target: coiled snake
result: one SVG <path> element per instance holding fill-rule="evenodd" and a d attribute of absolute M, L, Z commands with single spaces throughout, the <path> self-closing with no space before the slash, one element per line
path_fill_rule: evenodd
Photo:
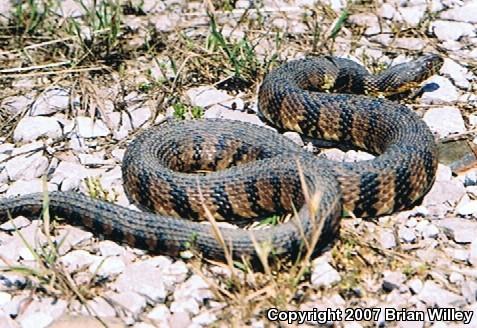
<path fill-rule="evenodd" d="M 371 75 L 361 66 L 349 60 L 332 57 L 296 60 L 287 63 L 268 74 L 260 87 L 258 104 L 261 117 L 281 130 L 292 130 L 311 138 L 330 140 L 360 148 L 377 155 L 374 159 L 355 163 L 334 162 L 319 158 L 303 150 L 287 138 L 269 129 L 242 122 L 223 120 L 206 120 L 186 121 L 154 127 L 143 132 L 129 145 L 121 167 L 127 197 L 142 208 L 158 213 L 140 212 L 73 192 L 49 192 L 49 208 L 52 215 L 62 217 L 72 224 L 82 225 L 98 234 L 136 247 L 173 255 L 193 245 L 207 258 L 224 259 L 224 242 L 234 258 L 249 256 L 256 259 L 256 245 L 268 245 L 276 256 L 296 256 L 319 225 L 321 229 L 317 252 L 337 234 L 342 207 L 358 216 L 374 216 L 390 213 L 410 206 L 422 197 L 433 183 L 437 164 L 437 151 L 433 136 L 424 122 L 408 108 L 388 100 L 350 93 L 388 94 L 402 92 L 436 72 L 442 66 L 442 59 L 436 55 L 425 55 L 412 62 L 394 66 L 379 75 Z M 297 211 L 296 219 L 262 230 L 220 228 L 220 240 L 212 226 L 179 218 L 207 218 L 206 210 L 216 219 L 239 220 L 262 217 L 275 213 L 292 212 Z M 18 215 L 37 216 L 41 214 L 43 194 L 39 193 L 0 199 L 0 219 Z M 201 170 L 215 171 L 207 174 L 193 173 Z"/>

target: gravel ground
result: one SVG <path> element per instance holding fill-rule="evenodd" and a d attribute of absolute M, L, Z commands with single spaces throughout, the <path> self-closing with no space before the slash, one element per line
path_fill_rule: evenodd
<path fill-rule="evenodd" d="M 285 60 L 312 54 L 332 54 L 356 60 L 376 72 L 390 65 L 413 59 L 421 52 L 438 52 L 446 59 L 441 71 L 424 83 L 421 96 L 407 103 L 421 115 L 440 141 L 441 157 L 436 182 L 421 204 L 410 210 L 367 221 L 356 218 L 343 220 L 341 236 L 330 250 L 312 262 L 310 268 L 285 264 L 265 274 L 203 261 L 197 258 L 181 259 L 159 256 L 101 239 L 87 231 L 55 221 L 49 229 L 40 221 L 18 216 L 0 226 L 0 327 L 138 327 L 275 326 L 266 317 L 266 309 L 342 312 L 370 307 L 371 320 L 338 320 L 328 316 L 325 324 L 340 327 L 462 327 L 477 327 L 477 261 L 477 2 L 470 0 L 398 0 L 350 2 L 340 0 L 254 1 L 131 1 L 119 6 L 99 0 L 95 17 L 91 1 L 68 0 L 38 5 L 0 1 L 0 62 L 0 197 L 49 190 L 78 190 L 131 207 L 123 191 L 120 166 L 128 141 L 140 130 L 166 119 L 192 119 L 199 116 L 240 120 L 264 126 L 256 114 L 256 89 L 267 70 Z M 333 160 L 352 161 L 369 159 L 369 153 L 332 149 L 321 152 Z M 466 310 L 461 317 L 451 310 L 448 317 L 413 321 L 412 315 L 430 308 Z M 286 132 L 291 139 L 309 149 L 317 150 L 295 132 Z M 388 307 L 404 317 L 384 316 Z M 365 312 L 355 310 L 356 319 Z"/>

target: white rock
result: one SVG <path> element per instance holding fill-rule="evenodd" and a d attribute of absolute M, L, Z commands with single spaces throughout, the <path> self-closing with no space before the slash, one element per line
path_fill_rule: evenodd
<path fill-rule="evenodd" d="M 138 323 L 133 323 L 135 324 L 131 327 L 134 328 L 155 328 L 157 327 L 153 325 L 148 323 L 142 322 L 136 322 Z M 167 328 L 170 326 L 162 326 L 161 327 Z M 134 320 L 133 318 L 132 320 Z"/>
<path fill-rule="evenodd" d="M 423 88 L 424 92 L 420 100 L 421 103 L 426 104 L 448 104 L 456 102 L 459 98 L 459 94 L 456 88 L 448 78 L 441 76 L 434 76 L 428 79 L 426 84 Z"/>
<path fill-rule="evenodd" d="M 91 312 L 91 308 L 94 314 L 100 317 L 114 317 L 116 316 L 116 312 L 114 308 L 103 298 L 98 296 L 93 299 L 88 301 L 87 303 L 87 307 Z M 82 308 L 82 312 L 86 315 L 91 315 L 85 307 Z"/>
<path fill-rule="evenodd" d="M 398 38 L 394 39 L 394 43 L 397 48 L 407 49 L 410 50 L 414 50 L 414 51 L 423 49 L 426 45 L 426 41 L 421 38 L 409 37 L 401 37 L 403 38 Z"/>
<path fill-rule="evenodd" d="M 403 20 L 411 27 L 417 27 L 424 16 L 426 12 L 426 5 L 418 5 L 420 6 L 415 6 L 403 7 L 399 8 L 399 11 L 401 15 Z"/>
<path fill-rule="evenodd" d="M 112 156 L 119 162 L 122 162 L 124 155 L 126 150 L 125 149 L 121 149 L 115 148 L 115 149 L 111 151 Z"/>
<path fill-rule="evenodd" d="M 33 141 L 41 137 L 48 137 L 54 139 L 62 137 L 62 130 L 58 122 L 55 118 L 51 117 L 35 116 L 36 117 L 26 116 L 20 120 L 13 133 L 13 137 L 16 142 L 28 142 Z"/>
<path fill-rule="evenodd" d="M 380 234 L 380 242 L 382 247 L 386 249 L 391 249 L 397 246 L 394 234 L 391 229 L 383 229 Z"/>
<path fill-rule="evenodd" d="M 468 195 L 474 199 L 477 198 L 477 185 L 470 185 L 472 186 L 467 186 L 466 189 Z"/>
<path fill-rule="evenodd" d="M 8 24 L 10 19 L 13 19 L 13 15 L 14 11 L 13 8 L 13 3 L 12 3 L 8 1 L 3 1 L 1 2 L 0 3 L 0 23 L 3 24 Z M 1 319 L 2 316 L 0 312 L 0 314 L 0 321 L 2 318 Z M 12 327 L 8 326 L 8 328 Z"/>
<path fill-rule="evenodd" d="M 456 210 L 459 215 L 464 216 L 468 216 L 470 215 L 474 217 L 477 217 L 477 200 L 471 200 L 463 204 L 458 206 Z"/>
<path fill-rule="evenodd" d="M 98 246 L 99 252 L 103 257 L 118 256 L 124 255 L 126 252 L 125 248 L 112 241 L 108 240 L 103 240 L 98 243 Z"/>
<path fill-rule="evenodd" d="M 444 9 L 444 5 L 443 1 L 439 0 L 431 0 L 430 3 L 428 2 L 425 3 L 429 4 L 428 10 L 433 13 L 442 11 Z"/>
<path fill-rule="evenodd" d="M 334 161 L 340 162 L 344 161 L 346 153 L 341 150 L 337 149 L 325 149 L 323 152 L 324 156 L 328 159 Z"/>
<path fill-rule="evenodd" d="M 448 237 L 452 238 L 455 242 L 460 243 L 471 243 L 477 234 L 477 222 L 469 220 L 454 218 L 449 218 L 437 221 L 436 220 L 436 224 L 441 227 Z"/>
<path fill-rule="evenodd" d="M 43 185 L 43 179 L 33 179 L 31 180 L 19 180 L 12 183 L 9 188 L 5 195 L 8 196 L 24 195 L 37 192 L 44 192 Z M 48 191 L 55 191 L 58 189 L 56 185 L 48 182 L 46 186 Z"/>
<path fill-rule="evenodd" d="M 429 307 L 433 307 L 437 305 L 439 307 L 454 307 L 458 308 L 465 305 L 466 303 L 465 299 L 461 296 L 454 293 L 448 291 L 444 289 L 432 281 L 429 280 L 424 283 L 424 285 L 422 289 L 417 296 L 422 301 Z"/>
<path fill-rule="evenodd" d="M 60 2 L 58 6 L 55 6 L 54 11 L 60 16 L 66 18 L 78 18 L 85 15 L 88 7 L 91 6 L 91 2 L 92 1 L 88 0 L 81 4 L 73 0 L 64 0 Z"/>
<path fill-rule="evenodd" d="M 455 283 L 460 283 L 464 281 L 464 278 L 462 274 L 456 272 L 452 272 L 449 276 L 449 281 L 452 283 L 457 284 Z"/>
<path fill-rule="evenodd" d="M 207 311 L 199 314 L 192 319 L 192 322 L 200 327 L 208 327 L 217 320 L 217 316 L 209 311 Z"/>
<path fill-rule="evenodd" d="M 131 316 L 136 317 L 143 311 L 143 309 L 147 306 L 145 297 L 133 292 L 127 291 L 129 292 L 114 293 L 109 296 L 113 301 L 119 305 L 128 312 Z"/>
<path fill-rule="evenodd" d="M 341 275 L 325 260 L 327 259 L 319 258 L 315 260 L 314 259 L 313 263 L 311 279 L 312 284 L 317 287 L 328 287 L 332 285 L 341 281 Z"/>
<path fill-rule="evenodd" d="M 477 238 L 474 238 L 471 243 L 469 257 L 469 262 L 475 267 L 477 267 Z"/>
<path fill-rule="evenodd" d="M 166 305 L 162 304 L 158 304 L 147 314 L 147 318 L 148 318 L 152 320 L 157 324 L 160 326 L 166 324 L 171 316 L 171 313 L 169 309 Z"/>
<path fill-rule="evenodd" d="M 189 99 L 192 106 L 199 106 L 205 108 L 209 107 L 213 105 L 220 104 L 225 105 L 233 103 L 233 97 L 229 95 L 224 91 L 215 89 L 211 87 L 205 86 L 200 86 L 202 87 L 191 88 L 185 93 Z"/>
<path fill-rule="evenodd" d="M 350 150 L 345 153 L 344 161 L 347 162 L 354 162 L 370 160 L 375 158 L 375 156 L 364 151 L 360 151 Z"/>
<path fill-rule="evenodd" d="M 32 250 L 28 247 L 22 247 L 18 250 L 18 254 L 21 260 L 24 261 L 28 262 L 35 261 L 37 258 Z"/>
<path fill-rule="evenodd" d="M 436 181 L 429 192 L 424 198 L 422 204 L 428 208 L 439 206 L 450 206 L 452 207 L 457 204 L 466 193 L 466 190 L 462 182 L 457 179 L 453 179 L 450 181 Z"/>
<path fill-rule="evenodd" d="M 413 278 L 415 279 L 410 280 L 407 284 L 411 291 L 415 294 L 419 293 L 422 290 L 423 284 L 421 280 L 417 278 Z"/>
<path fill-rule="evenodd" d="M 18 96 L 6 97 L 1 103 L 0 108 L 4 109 L 9 113 L 12 115 L 16 115 L 20 113 L 25 111 L 29 107 L 32 102 L 32 96 L 30 95 L 22 95 Z"/>
<path fill-rule="evenodd" d="M 89 171 L 83 165 L 76 163 L 64 161 L 61 161 L 56 168 L 50 180 L 50 182 L 54 183 L 61 186 L 61 191 L 66 191 L 76 189 L 80 186 L 82 180 L 89 176 Z"/>
<path fill-rule="evenodd" d="M 438 166 L 436 174 L 436 181 L 450 181 L 452 177 L 452 171 L 450 167 L 439 163 Z"/>
<path fill-rule="evenodd" d="M 12 297 L 11 301 L 3 306 L 2 308 L 3 312 L 12 317 L 14 317 L 18 316 L 20 309 L 21 305 L 25 303 L 26 302 L 30 301 L 30 297 L 23 295 L 25 294 L 19 294 L 21 295 L 16 295 Z M 17 288 L 21 286 L 20 285 L 17 287 Z"/>
<path fill-rule="evenodd" d="M 359 13 L 351 15 L 348 18 L 351 23 L 361 26 L 365 26 L 370 27 L 374 26 L 379 25 L 379 21 L 377 16 L 373 13 L 367 12 L 362 12 L 364 13 Z"/>
<path fill-rule="evenodd" d="M 413 229 L 411 229 L 406 227 L 402 227 L 398 230 L 398 234 L 400 238 L 404 241 L 408 243 L 411 243 L 415 241 L 416 239 L 416 235 Z"/>
<path fill-rule="evenodd" d="M 98 256 L 91 254 L 84 250 L 74 250 L 59 258 L 60 261 L 70 273 L 88 267 L 96 261 L 98 260 Z"/>
<path fill-rule="evenodd" d="M 56 88 L 50 88 L 41 93 L 32 105 L 30 112 L 30 116 L 43 115 L 48 115 L 64 111 L 68 109 L 70 104 L 70 91 L 64 88 L 54 87 Z"/>
<path fill-rule="evenodd" d="M 455 41 L 464 36 L 471 36 L 475 35 L 474 29 L 472 25 L 468 23 L 449 21 L 438 20 L 433 22 L 430 26 L 430 30 L 433 31 L 437 38 L 442 41 L 448 41 L 450 40 Z"/>
<path fill-rule="evenodd" d="M 470 278 L 466 278 L 461 284 L 461 293 L 464 297 L 468 303 L 472 304 L 472 302 L 475 306 L 476 301 L 475 303 L 477 292 L 477 282 L 475 282 L 475 279 Z M 472 325 L 470 326 L 474 326 L 476 325 Z M 476 308 L 477 310 L 477 305 Z"/>
<path fill-rule="evenodd" d="M 10 153 L 14 150 L 15 146 L 14 144 L 5 142 L 5 141 L 0 139 L 0 142 L 3 142 L 1 143 L 0 144 L 0 153 L 2 154 L 6 154 Z"/>
<path fill-rule="evenodd" d="M 179 313 L 183 312 L 188 313 L 193 315 L 197 315 L 199 312 L 199 305 L 197 301 L 193 299 L 187 300 L 186 300 L 181 299 L 181 300 L 172 302 L 170 307 L 170 311 L 173 313 Z"/>
<path fill-rule="evenodd" d="M 152 115 L 151 111 L 149 107 L 140 106 L 134 108 L 128 109 L 128 115 L 127 113 L 123 113 L 123 119 L 125 122 L 127 116 L 127 120 L 130 125 L 134 128 L 138 128 L 139 127 L 145 123 L 150 119 Z"/>
<path fill-rule="evenodd" d="M 77 116 L 74 121 L 65 126 L 65 131 L 69 132 L 74 130 L 78 137 L 87 138 L 103 137 L 110 134 L 110 131 L 103 121 L 89 117 L 83 116 Z"/>
<path fill-rule="evenodd" d="M 430 223 L 428 220 L 421 220 L 416 224 L 415 229 L 416 231 L 422 234 L 423 232 Z"/>
<path fill-rule="evenodd" d="M 444 63 L 440 71 L 442 74 L 450 76 L 450 77 L 457 86 L 464 89 L 469 89 L 470 85 L 469 79 L 473 77 L 472 76 L 467 69 L 451 59 L 445 57 Z"/>
<path fill-rule="evenodd" d="M 12 155 L 14 156 L 9 161 L 5 163 L 5 170 L 10 180 L 14 181 L 21 180 L 29 180 L 43 176 L 46 172 L 48 168 L 49 163 L 47 158 L 43 156 L 42 151 L 35 151 L 29 152 L 25 147 L 21 147 L 21 149 L 14 151 Z"/>
<path fill-rule="evenodd" d="M 181 17 L 176 14 L 171 13 L 167 13 L 169 14 L 155 15 L 154 24 L 155 29 L 160 32 L 169 32 L 175 30 L 173 29 L 177 27 L 177 22 L 179 22 Z"/>
<path fill-rule="evenodd" d="M 53 322 L 54 318 L 50 315 L 46 313 L 40 312 L 36 312 L 26 316 L 22 316 L 22 317 L 19 321 L 22 328 L 43 328 L 48 326 Z"/>
<path fill-rule="evenodd" d="M 292 131 L 288 131 L 288 132 L 283 133 L 283 135 L 291 140 L 297 144 L 302 147 L 304 146 L 304 143 L 300 135 L 296 132 Z"/>
<path fill-rule="evenodd" d="M 42 226 L 43 222 L 38 220 L 33 220 L 30 225 L 26 227 L 19 230 L 22 235 L 23 239 L 14 239 L 21 245 L 19 249 L 28 245 L 33 248 L 44 245 L 48 241 L 42 230 Z"/>
<path fill-rule="evenodd" d="M 256 114 L 250 114 L 235 110 L 231 110 L 221 107 L 215 106 L 204 112 L 204 118 L 220 118 L 241 121 L 246 122 L 262 126 L 265 126 L 265 123 L 260 120 Z"/>
<path fill-rule="evenodd" d="M 167 257 L 159 256 L 154 258 L 150 260 L 152 260 L 159 264 L 159 266 L 163 268 L 163 272 L 162 276 L 166 285 L 170 288 L 175 284 L 184 282 L 188 275 L 189 271 L 186 265 L 183 261 L 177 261 L 171 264 L 171 261 Z"/>
<path fill-rule="evenodd" d="M 189 299 L 193 298 L 198 302 L 202 302 L 206 299 L 212 299 L 213 295 L 206 281 L 198 275 L 194 274 L 174 291 L 174 300 L 178 302 L 191 300 Z M 172 307 L 171 309 L 172 312 L 179 312 L 177 311 L 172 311 Z"/>
<path fill-rule="evenodd" d="M 12 297 L 9 293 L 1 291 L 0 292 L 0 308 L 4 307 L 3 306 L 11 301 Z"/>
<path fill-rule="evenodd" d="M 58 252 L 61 255 L 65 254 L 73 248 L 79 245 L 91 240 L 93 236 L 92 233 L 81 228 L 67 225 L 68 226 L 61 227 L 58 234 L 54 239 L 57 243 L 59 245 Z"/>
<path fill-rule="evenodd" d="M 477 115 L 475 114 L 471 114 L 468 116 L 469 124 L 473 127 L 477 127 Z"/>
<path fill-rule="evenodd" d="M 423 118 L 432 131 L 436 132 L 442 137 L 446 136 L 453 133 L 462 133 L 466 131 L 465 124 L 462 116 L 459 109 L 454 107 L 447 106 L 445 107 L 438 107 L 429 109 L 425 114 Z"/>
<path fill-rule="evenodd" d="M 0 230 L 9 231 L 15 231 L 15 230 L 23 228 L 31 224 L 31 222 L 29 219 L 22 216 L 18 216 L 18 217 L 12 219 L 0 225 Z"/>
<path fill-rule="evenodd" d="M 163 302 L 167 296 L 167 292 L 166 287 L 162 278 L 163 269 L 157 267 L 151 262 L 144 261 L 135 263 L 126 267 L 123 272 L 117 278 L 112 287 L 119 292 L 124 291 L 132 291 L 145 296 L 154 302 Z"/>
<path fill-rule="evenodd" d="M 467 261 L 469 257 L 469 253 L 467 250 L 463 249 L 451 249 L 450 254 L 455 261 L 460 261 L 465 262 Z"/>
<path fill-rule="evenodd" d="M 400 272 L 392 271 L 387 271 L 383 272 L 383 282 L 382 286 L 384 290 L 389 291 L 400 288 L 404 282 L 406 278 L 404 274 Z"/>
<path fill-rule="evenodd" d="M 81 153 L 76 156 L 79 158 L 81 164 L 85 166 L 100 166 L 113 165 L 115 164 L 114 160 L 110 159 L 105 159 L 105 154 L 103 151 L 99 151 L 94 153 L 88 154 Z"/>
<path fill-rule="evenodd" d="M 65 300 L 59 299 L 55 299 L 51 297 L 43 297 L 39 298 L 33 297 L 27 308 L 23 309 L 18 319 L 20 321 L 27 317 L 29 317 L 38 313 L 42 313 L 50 316 L 53 320 L 60 317 L 64 314 L 67 308 L 68 304 Z"/>
<path fill-rule="evenodd" d="M 457 6 L 444 12 L 440 16 L 441 18 L 451 20 L 473 23 L 477 23 L 477 5 L 474 1 L 470 1 L 465 5 L 461 6 Z"/>
<path fill-rule="evenodd" d="M 416 215 L 425 217 L 430 215 L 430 211 L 425 206 L 419 205 L 414 208 Z"/>
<path fill-rule="evenodd" d="M 340 11 L 346 6 L 347 2 L 344 0 L 329 0 L 329 3 L 331 7 L 335 12 L 339 12 Z"/>
<path fill-rule="evenodd" d="M 437 237 L 439 233 L 439 229 L 434 224 L 430 224 L 426 226 L 423 231 L 423 236 L 426 238 L 437 238 Z"/>
<path fill-rule="evenodd" d="M 410 228 L 416 227 L 416 226 L 418 222 L 416 218 L 415 217 L 411 217 L 406 221 L 405 225 Z"/>
<path fill-rule="evenodd" d="M 388 19 L 390 20 L 394 18 L 401 20 L 401 16 L 394 5 L 390 3 L 383 3 L 379 9 L 378 10 L 378 15 L 386 19 Z"/>
<path fill-rule="evenodd" d="M 126 266 L 123 260 L 119 257 L 113 256 L 115 257 L 107 257 L 103 258 L 103 257 L 96 258 L 94 262 L 90 265 L 89 270 L 92 273 L 102 277 L 109 277 L 117 275 L 123 272 Z"/>

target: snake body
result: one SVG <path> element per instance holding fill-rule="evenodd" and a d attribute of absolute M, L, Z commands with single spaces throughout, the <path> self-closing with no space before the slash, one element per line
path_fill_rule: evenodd
<path fill-rule="evenodd" d="M 361 66 L 351 61 L 334 57 L 295 60 L 284 64 L 267 75 L 260 88 L 258 103 L 260 116 L 280 130 L 292 130 L 311 138 L 329 140 L 363 149 L 376 155 L 375 159 L 353 163 L 340 163 L 318 158 L 275 131 L 243 122 L 216 119 L 176 122 L 150 128 L 142 133 L 129 145 L 123 160 L 122 168 L 125 191 L 130 200 L 146 211 L 140 212 L 73 192 L 49 192 L 49 210 L 52 215 L 62 217 L 72 224 L 82 225 L 96 233 L 132 246 L 172 255 L 193 246 L 207 258 L 225 259 L 224 248 L 229 249 L 233 258 L 245 256 L 258 258 L 257 245 L 270 247 L 277 256 L 297 256 L 314 236 L 319 235 L 316 252 L 329 243 L 337 233 L 342 209 L 363 217 L 387 214 L 411 206 L 425 194 L 433 183 L 437 164 L 437 150 L 432 134 L 424 122 L 407 107 L 384 99 L 350 93 L 386 94 L 402 91 L 433 74 L 443 63 L 438 55 L 427 55 L 409 63 L 397 65 L 378 75 L 371 75 Z M 295 219 L 263 230 L 219 228 L 185 219 L 242 220 L 267 216 L 275 213 L 292 212 L 296 209 Z M 44 194 L 38 193 L 0 199 L 0 219 L 18 215 L 37 216 L 41 214 Z M 198 175 L 197 171 L 214 171 Z"/>

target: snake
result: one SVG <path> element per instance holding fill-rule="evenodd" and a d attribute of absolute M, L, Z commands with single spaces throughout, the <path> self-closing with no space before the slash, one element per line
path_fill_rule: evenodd
<path fill-rule="evenodd" d="M 392 66 L 378 74 L 370 74 L 365 67 L 349 59 L 331 56 L 313 57 L 291 60 L 272 70 L 263 79 L 258 92 L 258 117 L 276 129 L 245 122 L 223 119 L 203 119 L 168 122 L 147 128 L 129 143 L 122 162 L 122 176 L 125 193 L 136 209 L 122 206 L 72 191 L 55 191 L 0 198 L 0 219 L 4 221 L 15 216 L 42 217 L 46 196 L 50 215 L 64 219 L 69 224 L 82 226 L 98 235 L 155 253 L 178 256 L 189 250 L 194 250 L 204 258 L 221 261 L 233 259 L 296 258 L 305 253 L 317 255 L 337 237 L 344 210 L 364 219 L 389 214 L 415 205 L 429 190 L 434 182 L 437 165 L 437 147 L 432 133 L 424 121 L 408 107 L 383 97 L 408 91 L 437 72 L 443 63 L 442 57 L 436 54 L 425 54 L 412 61 Z M 376 157 L 369 160 L 350 162 L 333 161 L 307 151 L 289 138 L 283 136 L 282 131 L 294 131 L 308 138 L 328 141 L 366 151 Z M 286 222 L 259 229 L 223 226 L 219 221 L 240 222 L 263 218 L 284 213 L 292 213 L 292 218 Z"/>

